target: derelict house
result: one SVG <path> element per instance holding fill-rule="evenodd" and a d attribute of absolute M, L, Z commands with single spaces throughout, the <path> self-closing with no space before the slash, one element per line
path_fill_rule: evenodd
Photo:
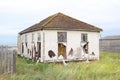
<path fill-rule="evenodd" d="M 67 61 L 79 60 L 83 60 L 89 57 L 89 59 L 93 59 L 87 55 L 94 55 L 94 59 L 99 59 L 99 37 L 100 31 L 102 31 L 103 30 L 94 26 L 78 20 L 68 16 L 61 13 L 57 13 L 57 14 L 52 15 L 38 23 L 20 32 L 18 36 L 18 46 L 19 54 L 20 54 L 26 57 L 34 59 L 38 59 L 42 62 L 56 61 L 57 62 L 63 60 L 63 59 Z"/>

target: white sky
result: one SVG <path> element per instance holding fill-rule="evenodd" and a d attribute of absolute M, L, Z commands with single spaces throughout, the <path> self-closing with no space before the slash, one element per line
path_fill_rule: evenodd
<path fill-rule="evenodd" d="M 58 12 L 60 12 L 75 18 L 77 19 L 93 25 L 101 28 L 104 30 L 101 34 L 102 36 L 113 35 L 120 35 L 120 21 L 120 0 L 0 0 L 0 35 L 1 39 L 0 40 L 0 44 L 5 43 L 16 43 L 17 39 L 17 34 L 22 30 L 34 24 L 39 22 L 45 18 L 49 16 Z M 8 39 L 8 38 L 12 36 L 13 37 L 12 39 Z M 7 37 L 7 41 L 6 40 Z"/>

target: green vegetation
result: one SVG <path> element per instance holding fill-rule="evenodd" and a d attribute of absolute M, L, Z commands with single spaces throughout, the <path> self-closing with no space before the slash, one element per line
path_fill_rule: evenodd
<path fill-rule="evenodd" d="M 29 60 L 24 59 L 26 58 L 17 57 L 17 72 L 16 74 L 12 76 L 10 80 L 120 80 L 120 53 L 106 52 L 101 52 L 100 55 L 100 60 L 98 61 L 90 61 L 90 63 L 85 63 L 85 61 L 79 62 L 69 62 L 67 66 L 65 66 L 61 63 L 41 63 L 35 64 L 37 63 L 33 63 Z"/>

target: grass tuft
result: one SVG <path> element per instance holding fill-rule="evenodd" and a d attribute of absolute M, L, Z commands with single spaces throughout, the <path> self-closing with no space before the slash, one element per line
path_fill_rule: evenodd
<path fill-rule="evenodd" d="M 120 53 L 110 52 L 101 52 L 100 55 L 100 60 L 98 61 L 99 60 L 94 61 L 90 61 L 90 63 L 80 62 L 69 62 L 67 66 L 62 65 L 64 64 L 58 63 L 37 63 L 39 64 L 34 63 L 30 60 L 28 60 L 19 56 L 17 58 L 17 73 L 10 78 L 10 80 L 120 80 Z"/>

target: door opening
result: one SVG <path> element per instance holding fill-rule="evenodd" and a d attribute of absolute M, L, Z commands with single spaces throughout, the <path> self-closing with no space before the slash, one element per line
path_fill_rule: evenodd
<path fill-rule="evenodd" d="M 38 54 L 38 58 L 42 57 L 41 56 L 41 42 L 37 42 L 37 46 Z"/>
<path fill-rule="evenodd" d="M 65 60 L 66 58 L 66 46 L 62 43 L 58 43 L 58 58 L 61 54 L 64 58 Z"/>

